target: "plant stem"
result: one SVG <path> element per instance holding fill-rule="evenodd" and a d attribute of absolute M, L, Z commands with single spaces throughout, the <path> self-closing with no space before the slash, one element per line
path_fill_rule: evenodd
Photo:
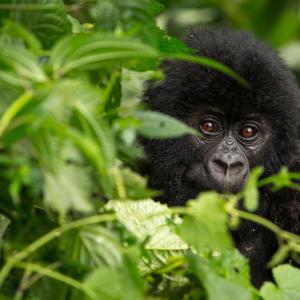
<path fill-rule="evenodd" d="M 24 11 L 34 11 L 43 10 L 47 10 L 50 8 L 54 8 L 58 6 L 59 5 L 51 4 L 0 4 L 0 12 L 1 10 L 5 10 Z"/>
<path fill-rule="evenodd" d="M 36 264 L 30 263 L 24 263 L 20 262 L 15 265 L 16 267 L 35 272 L 46 276 L 62 282 L 75 288 L 81 291 L 86 294 L 86 295 L 92 299 L 96 299 L 96 295 L 93 291 L 83 284 L 77 280 L 76 280 L 71 277 L 65 275 L 56 271 L 49 269 Z"/>
<path fill-rule="evenodd" d="M 64 225 L 53 230 L 48 233 L 32 243 L 25 248 L 24 249 L 8 259 L 6 263 L 3 267 L 0 272 L 0 288 L 4 281 L 11 270 L 16 264 L 27 257 L 32 253 L 36 251 L 47 243 L 55 238 L 60 236 L 65 232 L 76 228 L 97 223 L 115 220 L 116 219 L 115 214 L 108 214 L 104 215 L 98 215 L 77 220 Z"/>
<path fill-rule="evenodd" d="M 120 169 L 118 167 L 114 167 L 112 171 L 114 176 L 117 190 L 118 196 L 121 199 L 125 199 L 127 198 L 127 194 L 123 179 Z"/>
<path fill-rule="evenodd" d="M 173 59 L 186 60 L 184 61 L 192 62 L 209 67 L 213 69 L 221 72 L 229 76 L 233 79 L 235 80 L 245 87 L 249 88 L 250 87 L 250 83 L 234 71 L 227 66 L 226 65 L 214 60 L 207 57 L 181 53 L 174 53 L 176 54 L 171 54 L 167 55 L 168 58 Z"/>
<path fill-rule="evenodd" d="M 227 211 L 230 215 L 238 217 L 254 222 L 263 226 L 271 231 L 281 238 L 293 242 L 300 243 L 300 236 L 284 230 L 279 227 L 270 221 L 258 215 L 252 214 L 245 211 L 243 211 L 235 209 L 228 209 Z"/>
<path fill-rule="evenodd" d="M 10 124 L 13 119 L 24 106 L 31 100 L 33 96 L 33 92 L 29 90 L 22 94 L 18 99 L 13 102 L 3 114 L 0 120 L 0 137 L 1 137 L 6 129 Z"/>

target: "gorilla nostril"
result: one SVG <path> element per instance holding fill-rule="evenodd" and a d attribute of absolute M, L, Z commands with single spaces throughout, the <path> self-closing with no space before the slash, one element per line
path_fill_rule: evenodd
<path fill-rule="evenodd" d="M 217 172 L 226 174 L 229 166 L 227 163 L 220 159 L 214 159 L 213 161 L 213 165 L 216 172 L 217 170 Z"/>
<path fill-rule="evenodd" d="M 235 162 L 231 164 L 230 165 L 229 167 L 231 172 L 234 174 L 241 172 L 244 166 L 244 164 L 242 162 L 238 161 L 236 162 Z"/>
<path fill-rule="evenodd" d="M 211 162 L 213 162 L 213 168 L 216 172 L 226 174 L 229 172 L 233 174 L 239 173 L 243 169 L 244 165 L 241 161 L 231 162 L 227 162 L 223 160 L 219 159 L 215 159 Z"/>

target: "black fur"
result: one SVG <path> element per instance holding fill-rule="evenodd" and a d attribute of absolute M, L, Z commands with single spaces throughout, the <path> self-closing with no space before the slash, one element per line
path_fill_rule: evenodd
<path fill-rule="evenodd" d="M 300 171 L 299 139 L 300 117 L 300 98 L 298 86 L 293 76 L 275 52 L 264 44 L 256 40 L 249 33 L 226 30 L 199 29 L 193 32 L 185 39 L 185 43 L 196 50 L 197 55 L 210 57 L 225 64 L 244 78 L 250 83 L 250 88 L 246 88 L 228 76 L 209 68 L 192 63 L 182 62 L 163 62 L 163 68 L 167 76 L 163 82 L 152 84 L 145 93 L 145 100 L 153 110 L 159 111 L 175 117 L 189 124 L 189 119 L 195 110 L 202 104 L 211 104 L 220 108 L 230 117 L 241 116 L 245 113 L 262 113 L 271 124 L 270 138 L 266 145 L 254 159 L 249 161 L 251 168 L 257 165 L 262 165 L 265 169 L 265 176 L 276 173 L 284 165 L 295 171 Z M 178 139 L 158 140 L 142 140 L 149 162 L 147 172 L 151 186 L 164 191 L 160 201 L 172 205 L 184 205 L 187 200 L 193 198 L 200 192 L 201 188 L 191 185 L 185 178 L 187 168 L 194 160 L 201 160 L 201 148 L 189 135 Z M 257 287 L 265 280 L 270 278 L 270 272 L 264 267 L 278 247 L 276 239 L 268 230 L 248 222 L 243 222 L 239 230 L 233 233 L 234 240 L 241 252 L 250 258 L 253 282 Z M 294 191 L 288 190 L 272 193 L 269 187 L 262 189 L 259 209 L 257 213 L 271 220 L 284 229 L 300 234 L 300 194 Z M 201 178 L 202 182 L 208 178 Z"/>

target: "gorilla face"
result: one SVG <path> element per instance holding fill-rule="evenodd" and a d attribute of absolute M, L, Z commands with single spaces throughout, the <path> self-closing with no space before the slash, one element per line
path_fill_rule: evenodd
<path fill-rule="evenodd" d="M 222 192 L 237 193 L 242 189 L 248 177 L 250 170 L 252 161 L 257 161 L 259 155 L 265 148 L 268 143 L 270 135 L 270 126 L 264 116 L 257 114 L 242 115 L 237 119 L 212 106 L 202 106 L 200 110 L 189 118 L 187 122 L 189 125 L 199 131 L 202 136 L 198 138 L 190 137 L 190 142 L 195 144 L 198 154 L 186 169 L 184 176 L 184 180 L 195 186 L 199 190 L 215 190 Z"/>
<path fill-rule="evenodd" d="M 196 54 L 212 58 L 223 63 L 239 74 L 250 83 L 250 87 L 244 87 L 230 77 L 212 69 L 192 63 L 180 61 L 167 61 L 162 64 L 166 75 L 164 81 L 150 85 L 145 93 L 144 100 L 152 109 L 172 116 L 184 122 L 200 132 L 201 137 L 187 136 L 178 139 L 160 140 L 141 140 L 150 163 L 145 171 L 149 177 L 149 183 L 152 187 L 162 190 L 163 194 L 160 200 L 171 205 L 183 205 L 187 200 L 197 196 L 199 192 L 206 190 L 235 193 L 242 189 L 252 168 L 259 165 L 264 167 L 266 177 L 278 172 L 283 165 L 295 170 L 295 165 L 299 166 L 300 114 L 300 99 L 299 90 L 293 76 L 275 52 L 246 33 L 227 30 L 216 31 L 209 29 L 201 29 L 195 31 L 185 39 L 185 43 L 193 49 Z"/>

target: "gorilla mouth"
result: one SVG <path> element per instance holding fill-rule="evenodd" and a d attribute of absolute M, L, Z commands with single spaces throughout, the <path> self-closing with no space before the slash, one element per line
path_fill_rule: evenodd
<path fill-rule="evenodd" d="M 184 180 L 190 184 L 199 192 L 211 190 L 214 190 L 220 193 L 226 193 L 235 194 L 241 191 L 247 181 L 248 177 L 248 172 L 245 174 L 230 174 L 230 171 L 226 174 L 215 173 L 213 174 L 204 168 L 202 164 L 198 163 L 191 166 L 187 169 L 185 173 Z"/>

